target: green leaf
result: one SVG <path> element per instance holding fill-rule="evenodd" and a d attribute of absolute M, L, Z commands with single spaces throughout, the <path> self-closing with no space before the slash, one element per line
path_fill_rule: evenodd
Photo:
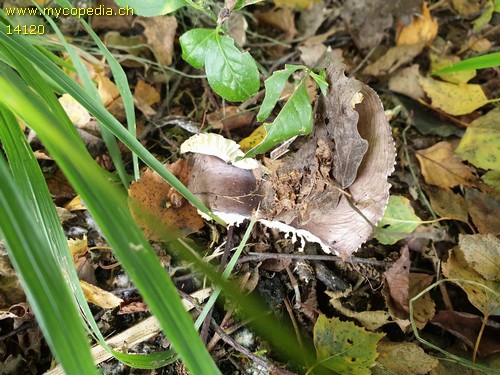
<path fill-rule="evenodd" d="M 391 195 L 385 212 L 374 233 L 374 237 L 382 244 L 395 244 L 399 239 L 405 238 L 405 234 L 412 233 L 422 222 L 420 218 L 416 216 L 409 200 L 402 196 L 395 196 Z"/>
<path fill-rule="evenodd" d="M 257 115 L 257 121 L 264 121 L 268 117 L 278 101 L 286 83 L 293 72 L 298 71 L 296 70 L 307 68 L 303 66 L 295 66 L 286 64 L 284 70 L 275 71 L 270 77 L 266 79 L 264 83 L 265 87 L 265 96 L 263 102 Z"/>
<path fill-rule="evenodd" d="M 184 6 L 188 5 L 186 0 L 114 0 L 118 5 L 122 7 L 129 7 L 133 9 L 135 14 L 143 16 L 157 16 L 167 14 L 175 11 Z"/>
<path fill-rule="evenodd" d="M 309 72 L 309 75 L 313 78 L 320 89 L 323 95 L 327 95 L 328 83 L 326 80 L 326 72 L 323 68 L 319 73 L 319 74 L 312 71 Z"/>
<path fill-rule="evenodd" d="M 41 220 L 40 213 L 47 207 L 36 200 L 37 196 L 45 190 L 48 197 L 48 191 L 42 176 L 40 181 L 41 172 L 15 117 L 0 102 L 0 137 L 7 153 L 11 167 L 11 172 L 7 167 L 2 153 L 0 153 L 0 178 L 2 182 L 0 190 L 0 237 L 5 241 L 7 252 L 19 278 L 42 331 L 53 353 L 68 374 L 97 374 L 91 355 L 87 337 L 81 324 L 77 307 L 60 266 L 60 259 L 56 259 L 51 252 L 52 241 L 57 240 L 58 236 L 53 230 L 62 231 L 53 206 L 48 208 L 54 211 L 55 220 L 50 223 Z M 63 246 L 67 246 L 64 241 Z"/>
<path fill-rule="evenodd" d="M 206 57 L 212 42 L 215 38 L 215 30 L 213 29 L 195 28 L 197 29 L 192 29 L 184 33 L 179 39 L 182 50 L 182 58 L 196 69 L 201 69 L 205 64 Z"/>
<path fill-rule="evenodd" d="M 267 135 L 262 142 L 247 153 L 244 157 L 253 157 L 259 154 L 264 153 L 273 147 L 290 138 L 297 135 L 305 135 L 311 132 L 313 123 L 313 116 L 312 109 L 305 86 L 306 77 L 300 83 L 286 103 L 272 124 L 264 124 Z"/>
<path fill-rule="evenodd" d="M 245 7 L 251 5 L 258 3 L 264 2 L 266 0 L 238 0 L 235 5 L 233 9 L 233 11 L 235 11 Z"/>
<path fill-rule="evenodd" d="M 314 327 L 314 344 L 316 348 L 318 363 L 340 374 L 361 375 L 367 375 L 371 374 L 370 368 L 375 362 L 378 355 L 377 350 L 377 344 L 384 336 L 384 334 L 367 332 L 364 328 L 358 327 L 353 322 L 343 322 L 336 318 L 327 319 L 324 315 L 320 315 Z"/>
<path fill-rule="evenodd" d="M 492 67 L 496 67 L 500 66 L 500 53 L 493 53 L 481 56 L 464 60 L 451 65 L 446 68 L 435 71 L 431 74 L 436 75 L 465 70 L 480 69 Z"/>
<path fill-rule="evenodd" d="M 213 90 L 225 99 L 233 102 L 244 101 L 253 95 L 258 91 L 260 84 L 259 73 L 255 61 L 248 52 L 242 53 L 234 44 L 234 39 L 229 37 L 220 35 L 217 32 L 214 39 L 209 43 L 205 61 L 205 67 L 208 81 Z"/>

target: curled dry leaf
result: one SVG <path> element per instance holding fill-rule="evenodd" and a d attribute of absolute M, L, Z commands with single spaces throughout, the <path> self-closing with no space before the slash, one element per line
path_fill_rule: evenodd
<path fill-rule="evenodd" d="M 204 224 L 203 220 L 198 214 L 196 208 L 189 204 L 167 183 L 157 173 L 147 170 L 144 174 L 141 179 L 132 184 L 129 190 L 129 204 L 133 215 L 135 219 L 150 239 L 158 239 L 165 228 L 182 235 L 187 235 L 195 232 L 202 228 Z M 189 177 L 190 172 L 187 160 L 178 160 L 177 162 L 166 166 L 180 181 L 186 184 Z"/>

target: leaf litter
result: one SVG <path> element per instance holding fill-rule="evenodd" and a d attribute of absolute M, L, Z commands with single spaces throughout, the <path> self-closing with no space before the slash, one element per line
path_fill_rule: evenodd
<path fill-rule="evenodd" d="M 312 102 L 311 113 L 300 113 L 306 119 L 298 126 L 313 125 L 285 149 L 285 156 L 276 158 L 258 157 L 261 170 L 242 170 L 214 157 L 199 154 L 181 156 L 181 144 L 192 135 L 176 125 L 157 126 L 159 119 L 184 118 L 198 125 L 195 132 L 213 130 L 240 144 L 244 152 L 256 147 L 271 131 L 262 132 L 261 122 L 279 124 L 280 110 L 288 104 L 301 76 L 288 75 L 283 94 L 276 84 L 273 106 L 265 106 L 267 96 L 250 97 L 258 82 L 256 68 L 243 85 L 226 94 L 219 85 L 218 74 L 226 69 L 218 54 L 193 50 L 187 60 L 196 70 L 181 60 L 181 48 L 193 27 L 209 27 L 205 18 L 191 26 L 189 10 L 180 18 L 167 16 L 158 18 L 118 17 L 103 24 L 96 16 L 93 25 L 121 56 L 134 92 L 141 141 L 214 210 L 239 215 L 240 226 L 227 230 L 204 220 L 191 205 L 157 175 L 144 168 L 141 179 L 131 184 L 130 199 L 147 205 L 141 208 L 131 204 L 135 216 L 155 245 L 159 258 L 184 294 L 202 289 L 202 281 L 188 266 L 156 240 L 163 227 L 203 247 L 210 261 L 221 257 L 225 240 L 232 246 L 240 242 L 245 221 L 258 208 L 263 221 L 285 223 L 288 227 L 257 226 L 248 245 L 248 261 L 243 258 L 236 275 L 252 274 L 253 291 L 266 297 L 271 311 L 297 320 L 298 330 L 315 341 L 318 364 L 343 373 L 437 373 L 449 363 L 433 356 L 429 348 L 413 338 L 409 320 L 414 319 L 419 330 L 437 339 L 443 335 L 442 348 L 452 352 L 468 347 L 458 371 L 467 372 L 466 365 L 478 342 L 478 361 L 493 361 L 498 354 L 497 341 L 498 287 L 499 183 L 497 98 L 491 96 L 484 82 L 498 78 L 498 68 L 430 76 L 433 71 L 494 47 L 494 23 L 499 17 L 488 2 L 457 0 L 441 2 L 359 0 L 340 4 L 334 1 L 297 1 L 253 5 L 239 22 L 237 42 L 208 33 L 213 49 L 217 38 L 232 51 L 237 66 L 244 66 L 247 50 L 262 63 L 266 74 L 261 80 L 287 69 L 285 64 L 315 64 L 326 67 L 333 55 L 339 64 L 330 65 L 326 98 L 315 88 L 300 97 L 300 105 Z M 148 309 L 109 251 L 98 247 L 107 245 L 81 203 L 64 224 L 68 236 L 81 239 L 86 235 L 94 248 L 74 258 L 84 280 L 117 297 L 110 306 L 95 300 L 92 305 L 102 316 L 103 334 L 123 330 L 148 315 Z M 4 315 L 0 328 L 6 332 L 33 320 L 11 268 L 3 261 L 0 274 L 8 291 L 0 293 Z M 29 354 L 26 337 L 37 338 L 31 327 L 0 341 L 0 359 L 17 371 L 23 358 L 39 359 L 40 347 Z M 99 85 L 99 92 L 107 108 L 123 122 L 123 105 L 107 69 L 94 61 L 87 64 Z M 62 207 L 74 198 L 74 193 L 51 160 L 41 160 L 56 203 Z M 259 338 L 239 366 L 249 369 L 256 355 L 287 371 L 306 372 L 287 367 Z M 238 370 L 226 360 L 239 348 L 227 337 L 216 345 L 217 359 L 227 374 Z M 443 276 L 456 283 L 427 293 L 414 305 L 414 316 L 409 315 L 408 300 Z M 169 345 L 160 333 L 155 340 L 146 341 L 131 350 L 156 351 Z M 247 100 L 241 105 L 220 100 L 203 78 L 187 78 L 182 74 L 203 76 L 202 66 L 216 92 L 230 100 Z M 67 108 L 76 125 L 90 128 L 87 114 Z M 388 122 L 381 103 L 389 110 L 404 102 L 405 111 Z M 448 218 L 433 224 L 449 235 L 445 240 L 433 236 L 429 220 Z M 102 147 L 92 151 L 101 165 L 113 170 Z M 237 323 L 239 318 L 226 306 L 217 306 L 215 319 L 224 314 Z M 300 245 L 292 243 L 290 227 L 306 236 Z M 123 299 L 120 319 L 111 308 Z M 12 342 L 20 343 L 21 353 L 8 352 Z M 282 127 L 295 125 L 294 116 L 288 116 Z M 259 104 L 267 116 L 255 118 Z M 261 266 L 264 254 L 274 256 Z M 295 301 L 287 311 L 284 299 Z M 399 103 L 393 92 L 406 95 Z M 334 348 L 345 348 L 341 359 Z M 248 138 L 258 128 L 262 133 Z M 431 115 L 423 116 L 422 105 Z M 447 293 L 453 304 L 445 303 Z"/>

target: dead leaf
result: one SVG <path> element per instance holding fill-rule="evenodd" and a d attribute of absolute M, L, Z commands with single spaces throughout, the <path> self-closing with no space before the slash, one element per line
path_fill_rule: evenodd
<path fill-rule="evenodd" d="M 130 30 L 132 26 L 133 16 L 132 14 L 124 15 L 119 15 L 117 11 L 119 7 L 113 0 L 98 0 L 96 3 L 96 8 L 101 6 L 105 9 L 113 9 L 113 15 L 99 16 L 95 16 L 91 18 L 91 22 L 92 28 L 96 32 L 104 29 L 122 31 L 126 31 Z"/>
<path fill-rule="evenodd" d="M 431 17 L 429 9 L 426 2 L 422 3 L 421 15 L 415 15 L 411 24 L 407 25 L 399 24 L 397 33 L 396 42 L 397 46 L 404 45 L 410 45 L 422 43 L 429 44 L 433 41 L 437 34 L 438 30 L 438 23 L 437 19 Z"/>
<path fill-rule="evenodd" d="M 390 342 L 386 340 L 379 341 L 377 349 L 379 353 L 377 360 L 377 365 L 372 368 L 372 375 L 379 375 L 394 374 L 403 375 L 424 375 L 428 373 L 439 364 L 438 360 L 425 353 L 423 349 L 416 344 L 411 342 Z"/>
<path fill-rule="evenodd" d="M 378 329 L 387 323 L 391 322 L 391 315 L 387 312 L 382 310 L 368 311 L 361 311 L 359 312 L 348 309 L 341 304 L 340 298 L 347 298 L 352 291 L 349 288 L 345 291 L 337 291 L 333 292 L 328 290 L 324 292 L 330 297 L 330 304 L 338 311 L 343 315 L 352 318 L 356 319 L 360 324 L 368 330 L 373 331 Z"/>
<path fill-rule="evenodd" d="M 500 240 L 496 237 L 490 234 L 482 235 L 483 234 L 467 235 L 459 234 L 459 245 L 468 264 L 477 272 L 487 280 L 500 282 Z"/>
<path fill-rule="evenodd" d="M 446 310 L 442 310 L 437 313 L 430 322 L 449 332 L 460 339 L 470 348 L 474 348 L 481 329 L 483 318 L 479 316 L 467 313 Z M 500 324 L 493 321 L 488 321 L 482 334 L 477 353 L 481 356 L 486 356 L 500 352 L 500 343 L 498 340 L 500 333 Z"/>
<path fill-rule="evenodd" d="M 254 14 L 255 17 L 259 22 L 280 30 L 284 33 L 284 41 L 291 41 L 297 35 L 297 31 L 295 27 L 294 12 L 289 8 L 277 8 L 277 7 L 265 12 L 259 11 L 255 11 Z"/>
<path fill-rule="evenodd" d="M 26 301 L 26 297 L 21 285 L 18 277 L 12 265 L 2 242 L 0 240 L 0 310 L 8 310 L 13 305 Z"/>
<path fill-rule="evenodd" d="M 120 305 L 120 303 L 124 301 L 113 294 L 98 287 L 81 280 L 80 281 L 80 285 L 82 289 L 85 296 L 87 302 L 91 302 L 95 305 L 104 309 L 111 309 Z"/>
<path fill-rule="evenodd" d="M 134 101 L 136 106 L 145 116 L 149 117 L 153 116 L 157 113 L 151 106 L 155 104 L 160 102 L 160 95 L 156 89 L 152 86 L 139 79 L 134 90 Z"/>
<path fill-rule="evenodd" d="M 357 43 L 361 49 L 370 49 L 380 45 L 388 29 L 393 26 L 394 21 L 394 17 L 406 23 L 410 22 L 414 13 L 417 13 L 421 6 L 421 1 L 413 0 L 373 0 L 368 2 L 363 0 L 352 0 L 343 3 L 343 7 L 341 15 L 345 22 L 349 24 L 354 36 L 357 36 Z"/>
<path fill-rule="evenodd" d="M 409 312 L 409 284 L 410 266 L 411 264 L 409 256 L 409 248 L 406 246 L 401 249 L 401 256 L 384 274 L 384 289 L 388 289 L 391 300 L 391 304 L 398 310 L 406 312 Z"/>
<path fill-rule="evenodd" d="M 62 106 L 72 123 L 76 126 L 82 126 L 89 122 L 91 119 L 90 113 L 78 102 L 71 96 L 68 94 L 64 94 L 59 98 L 59 102 Z"/>
<path fill-rule="evenodd" d="M 430 203 L 435 212 L 442 217 L 447 217 L 454 220 L 458 220 L 463 222 L 468 223 L 468 209 L 466 200 L 462 195 L 453 193 L 451 190 L 438 188 L 433 186 L 428 186 L 423 188 L 430 199 Z"/>
<path fill-rule="evenodd" d="M 443 273 L 448 279 L 452 279 L 453 282 L 461 287 L 466 293 L 469 300 L 478 310 L 482 312 L 484 316 L 496 315 L 500 315 L 500 283 L 486 280 L 471 267 L 467 263 L 461 249 L 458 247 L 451 251 L 447 261 L 442 266 Z"/>
<path fill-rule="evenodd" d="M 240 111 L 238 106 L 226 106 L 209 114 L 205 117 L 213 129 L 223 129 L 230 132 L 239 129 L 246 127 L 251 125 L 256 115 L 254 111 Z"/>
<path fill-rule="evenodd" d="M 487 99 L 480 85 L 474 84 L 455 84 L 439 81 L 426 77 L 421 77 L 419 81 L 427 95 L 431 98 L 432 106 L 436 107 L 447 113 L 455 116 L 468 114 L 489 103 L 496 101 Z"/>
<path fill-rule="evenodd" d="M 389 74 L 393 72 L 401 66 L 410 62 L 421 53 L 424 47 L 424 43 L 417 44 L 396 46 L 391 48 L 381 57 L 376 61 L 368 66 L 363 70 L 363 74 L 377 76 Z"/>
<path fill-rule="evenodd" d="M 170 66 L 172 63 L 172 59 L 174 46 L 174 42 L 177 26 L 177 21 L 175 17 L 171 16 L 159 16 L 155 17 L 137 17 L 133 23 L 138 23 L 144 27 L 144 34 L 156 57 L 158 63 L 163 65 Z"/>
<path fill-rule="evenodd" d="M 420 75 L 419 68 L 419 64 L 414 64 L 409 67 L 397 71 L 389 78 L 388 86 L 390 90 L 407 96 L 415 100 L 424 99 L 425 93 L 420 85 L 419 80 Z"/>
<path fill-rule="evenodd" d="M 500 172 L 500 107 L 496 107 L 483 116 L 475 120 L 470 124 L 460 142 L 455 152 L 463 158 L 479 168 L 496 170 Z"/>
<path fill-rule="evenodd" d="M 101 100 L 106 108 L 115 100 L 120 97 L 119 91 L 116 85 L 103 73 L 99 73 L 97 76 L 98 86 L 98 92 Z"/>
<path fill-rule="evenodd" d="M 471 182 L 476 179 L 471 168 L 463 163 L 462 159 L 453 152 L 454 147 L 450 141 L 442 141 L 427 149 L 417 151 L 416 156 L 419 161 L 421 167 L 421 171 L 425 179 L 426 183 L 448 189 L 452 187 L 461 185 L 470 186 Z"/>
<path fill-rule="evenodd" d="M 162 177 L 148 169 L 138 181 L 132 183 L 129 192 L 129 202 L 130 208 L 135 219 L 144 231 L 147 236 L 152 239 L 159 238 L 161 233 L 165 232 L 166 229 L 181 235 L 187 235 L 196 232 L 202 228 L 204 224 L 203 220 L 197 212 L 196 208 L 190 204 L 164 181 Z M 178 160 L 177 162 L 166 166 L 182 183 L 187 184 L 189 178 L 190 170 L 187 160 Z"/>
<path fill-rule="evenodd" d="M 411 323 L 409 319 L 409 300 L 418 294 L 432 283 L 433 276 L 424 274 L 410 273 L 410 264 L 408 247 L 403 247 L 400 258 L 385 274 L 384 288 L 382 293 L 385 299 L 391 315 L 399 326 L 405 333 L 409 328 Z M 435 305 L 428 292 L 413 303 L 413 317 L 418 328 L 422 329 L 435 313 Z"/>
<path fill-rule="evenodd" d="M 317 44 L 299 46 L 298 49 L 301 52 L 300 57 L 304 64 L 308 66 L 316 66 L 318 61 L 323 57 L 327 50 L 327 46 L 321 43 Z"/>
<path fill-rule="evenodd" d="M 66 204 L 65 203 L 64 208 L 68 210 L 68 211 L 72 211 L 87 210 L 87 208 L 84 204 L 80 196 L 78 195 Z"/>
<path fill-rule="evenodd" d="M 500 211 L 500 199 L 496 198 L 491 195 L 472 188 L 465 188 L 465 196 L 470 216 L 471 216 L 473 221 L 480 233 L 486 234 L 489 233 L 496 235 L 500 234 L 500 215 L 498 214 Z"/>
<path fill-rule="evenodd" d="M 456 72 L 440 74 L 439 77 L 445 81 L 452 83 L 459 84 L 466 84 L 470 80 L 476 76 L 476 69 L 466 70 Z M 461 61 L 458 56 L 448 55 L 439 55 L 435 53 L 430 53 L 431 65 L 431 71 L 435 71 L 446 67 L 457 62 Z"/>

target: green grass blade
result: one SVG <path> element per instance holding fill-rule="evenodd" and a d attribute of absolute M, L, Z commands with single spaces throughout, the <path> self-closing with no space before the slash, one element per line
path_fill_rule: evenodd
<path fill-rule="evenodd" d="M 79 281 L 69 249 L 53 203 L 42 173 L 38 164 L 34 157 L 30 147 L 14 116 L 5 110 L 4 115 L 4 126 L 0 126 L 0 137 L 9 161 L 10 167 L 16 183 L 26 200 L 32 203 L 32 211 L 41 231 L 47 239 L 53 257 L 60 266 L 82 312 L 82 323 L 86 328 L 88 324 L 92 328 L 89 332 L 106 350 L 128 366 L 139 368 L 157 368 L 169 364 L 176 357 L 174 352 L 170 351 L 145 355 L 131 354 L 117 352 L 107 345 L 94 319 L 80 286 Z M 43 82 L 39 85 L 43 87 Z"/>
<path fill-rule="evenodd" d="M 433 75 L 437 75 L 454 72 L 466 70 L 483 69 L 483 68 L 496 67 L 500 66 L 500 53 L 492 53 L 485 55 L 476 57 L 464 60 L 451 65 L 445 68 L 432 72 Z"/>
<path fill-rule="evenodd" d="M 171 173 L 145 149 L 143 145 L 134 137 L 99 103 L 90 98 L 82 88 L 62 72 L 53 62 L 27 42 L 24 37 L 16 35 L 7 35 L 5 25 L 0 24 L 0 43 L 4 43 L 4 48 L 12 48 L 14 52 L 22 54 L 25 58 L 47 73 L 56 83 L 72 96 L 99 120 L 129 148 L 139 156 L 143 162 L 156 172 L 163 178 L 192 204 L 200 210 L 222 225 L 226 225 L 226 223 L 215 215 Z"/>
<path fill-rule="evenodd" d="M 129 210 L 125 193 L 107 180 L 101 169 L 89 155 L 73 144 L 72 139 L 68 140 L 63 127 L 44 103 L 20 78 L 14 71 L 4 64 L 0 64 L 0 100 L 35 130 L 43 143 L 57 162 L 74 188 L 82 197 L 123 267 L 131 277 L 143 297 L 160 323 L 165 333 L 192 374 L 218 374 L 219 371 L 194 328 L 193 323 L 183 307 L 175 286 L 162 267 L 150 245 L 132 218 Z"/>
<path fill-rule="evenodd" d="M 8 254 L 20 279 L 27 297 L 48 343 L 52 351 L 64 369 L 67 374 L 97 374 L 90 352 L 90 347 L 84 330 L 80 323 L 79 313 L 73 301 L 72 296 L 59 266 L 51 255 L 47 237 L 40 229 L 39 224 L 32 215 L 32 208 L 15 182 L 2 155 L 0 157 L 0 177 L 2 183 L 0 191 L 0 231 L 5 241 Z M 4 116 L 6 108 L 2 108 L 1 127 L 9 120 Z"/>
<path fill-rule="evenodd" d="M 128 130 L 132 136 L 136 137 L 136 131 L 135 110 L 134 101 L 126 75 L 121 66 L 93 30 L 83 18 L 78 18 L 78 19 L 90 36 L 108 62 L 112 74 L 123 101 L 127 122 Z M 133 152 L 132 156 L 133 162 L 134 176 L 136 180 L 139 178 L 139 168 L 137 155 Z M 56 0 L 59 5 L 72 8 L 72 5 L 66 0 Z M 53 21 L 51 23 L 52 26 Z"/>
<path fill-rule="evenodd" d="M 96 101 L 100 101 L 100 97 L 98 91 L 89 75 L 88 71 L 78 55 L 75 51 L 74 47 L 69 44 L 60 30 L 50 16 L 44 15 L 46 20 L 47 20 L 59 38 L 62 44 L 68 53 L 82 82 L 88 94 Z M 98 122 L 102 136 L 119 177 L 126 188 L 129 184 L 129 178 L 125 170 L 125 169 L 118 144 L 113 134 L 99 121 Z M 43 15 L 43 9 L 35 3 L 35 4 Z"/>

